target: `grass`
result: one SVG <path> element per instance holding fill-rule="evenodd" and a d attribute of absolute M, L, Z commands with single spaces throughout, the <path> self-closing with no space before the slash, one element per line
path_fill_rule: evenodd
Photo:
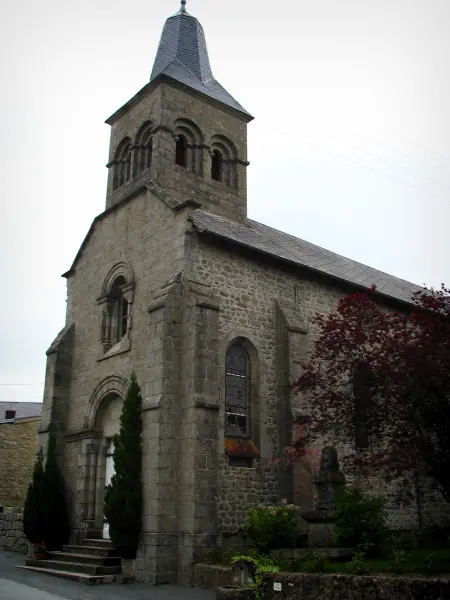
<path fill-rule="evenodd" d="M 274 562 L 278 564 L 280 570 L 292 572 L 314 572 L 352 574 L 371 574 L 382 573 L 399 575 L 406 574 L 412 574 L 433 575 L 437 573 L 450 573 L 450 548 L 430 548 L 428 549 L 394 550 L 390 552 L 383 558 L 372 558 L 362 559 L 355 564 L 355 560 L 351 561 L 331 561 L 320 556 L 319 549 L 317 555 L 302 559 L 278 559 L 273 557 Z M 219 551 L 213 551 L 201 561 L 205 563 L 226 566 L 232 565 L 232 558 L 235 553 L 231 552 L 224 553 Z"/>
<path fill-rule="evenodd" d="M 438 573 L 450 573 L 450 548 L 440 549 L 431 549 L 393 551 L 383 558 L 371 558 L 340 562 L 311 557 L 303 560 L 291 561 L 291 565 L 283 565 L 283 571 L 286 566 L 296 572 L 311 572 L 369 574 L 379 573 L 398 574 L 417 574 L 432 575 Z"/>

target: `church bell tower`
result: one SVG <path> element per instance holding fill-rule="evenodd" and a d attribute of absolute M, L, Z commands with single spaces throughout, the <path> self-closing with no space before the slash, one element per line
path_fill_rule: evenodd
<path fill-rule="evenodd" d="M 106 121 L 111 127 L 111 131 L 106 208 L 139 194 L 149 186 L 157 186 L 162 192 L 180 202 L 191 201 L 199 204 L 202 208 L 233 220 L 244 221 L 247 215 L 247 124 L 253 118 L 212 75 L 203 27 L 198 20 L 186 11 L 186 0 L 181 0 L 181 9 L 173 16 L 168 18 L 164 26 L 149 82 L 133 97 Z"/>

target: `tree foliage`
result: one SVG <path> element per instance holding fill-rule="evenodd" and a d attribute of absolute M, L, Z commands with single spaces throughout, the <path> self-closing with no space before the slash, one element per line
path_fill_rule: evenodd
<path fill-rule="evenodd" d="M 135 558 L 137 550 L 141 528 L 142 500 L 141 466 L 142 462 L 142 402 L 141 391 L 135 375 L 133 372 L 124 402 L 120 422 L 120 433 L 114 437 L 114 457 L 115 473 L 112 478 L 111 483 L 106 489 L 105 496 L 105 518 L 109 525 L 109 530 L 112 543 L 123 558 Z"/>
<path fill-rule="evenodd" d="M 337 443 L 346 443 L 350 440 L 372 438 L 372 448 L 353 452 L 346 460 L 359 468 L 386 468 L 382 472 L 395 478 L 408 469 L 420 469 L 435 480 L 446 498 L 450 500 L 450 357 L 450 290 L 443 286 L 440 290 L 426 290 L 415 293 L 410 307 L 405 313 L 387 309 L 374 287 L 364 293 L 353 294 L 340 300 L 336 311 L 328 315 L 317 315 L 313 320 L 320 330 L 310 358 L 303 366 L 303 375 L 294 383 L 294 390 L 307 395 L 311 408 L 311 420 L 308 437 L 327 436 Z M 367 445 L 360 441 L 359 447 Z"/>
<path fill-rule="evenodd" d="M 49 438 L 45 468 L 43 476 L 42 493 L 42 501 L 43 523 L 44 533 L 43 538 L 48 549 L 53 550 L 60 549 L 63 544 L 67 543 L 70 532 L 70 524 L 66 499 L 66 494 L 64 478 L 58 466 L 56 451 L 56 438 L 51 434 Z"/>
<path fill-rule="evenodd" d="M 34 468 L 32 481 L 29 485 L 23 511 L 23 523 L 24 533 L 29 542 L 33 544 L 41 543 L 44 539 L 44 518 L 42 498 L 43 474 L 43 460 L 44 462 L 42 446 L 38 451 Z"/>

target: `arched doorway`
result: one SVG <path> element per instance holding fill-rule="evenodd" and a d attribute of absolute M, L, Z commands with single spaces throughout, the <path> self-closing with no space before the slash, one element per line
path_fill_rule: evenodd
<path fill-rule="evenodd" d="M 105 477 L 105 489 L 111 482 L 113 476 L 115 472 L 113 454 L 114 456 L 114 443 L 113 439 L 110 439 L 109 444 L 107 448 L 106 454 Z M 109 525 L 105 520 L 104 522 L 102 535 L 104 539 L 110 539 L 109 530 Z"/>
<path fill-rule="evenodd" d="M 102 401 L 97 412 L 95 420 L 95 429 L 101 432 L 101 441 L 99 452 L 97 474 L 96 518 L 102 525 L 102 534 L 105 539 L 109 539 L 109 526 L 104 520 L 104 495 L 106 486 L 110 484 L 115 471 L 113 455 L 114 453 L 114 446 L 113 437 L 119 432 L 120 426 L 120 419 L 123 402 L 122 398 L 116 394 L 108 394 Z"/>

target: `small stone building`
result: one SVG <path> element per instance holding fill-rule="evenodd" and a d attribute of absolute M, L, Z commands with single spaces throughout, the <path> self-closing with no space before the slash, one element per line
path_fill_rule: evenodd
<path fill-rule="evenodd" d="M 253 118 L 213 77 L 202 27 L 182 4 L 180 11 L 166 21 L 149 82 L 107 120 L 111 131 L 105 211 L 95 218 L 69 270 L 63 275 L 67 280 L 67 323 L 48 350 L 41 438 L 44 446 L 50 429 L 55 432 L 68 488 L 74 540 L 81 540 L 88 532 L 102 534 L 104 489 L 111 476 L 112 436 L 118 431 L 121 408 L 130 374 L 135 369 L 143 394 L 143 477 L 144 495 L 142 536 L 136 564 L 138 578 L 147 582 L 189 581 L 192 562 L 216 543 L 237 532 L 245 520 L 248 507 L 256 503 L 274 503 L 285 497 L 308 507 L 312 494 L 295 499 L 291 473 L 273 462 L 291 441 L 292 426 L 308 412 L 298 397 L 290 397 L 289 384 L 297 376 L 295 361 L 305 357 L 316 334 L 310 318 L 318 311 L 332 311 L 340 297 L 375 283 L 386 305 L 401 311 L 418 287 L 251 220 L 247 214 L 247 126 Z M 395 514 L 405 525 L 417 525 L 417 506 Z"/>
<path fill-rule="evenodd" d="M 11 507 L 19 507 L 23 506 L 29 484 L 31 480 L 38 446 L 38 429 L 41 421 L 42 403 L 24 402 L 0 402 L 0 505 Z"/>

